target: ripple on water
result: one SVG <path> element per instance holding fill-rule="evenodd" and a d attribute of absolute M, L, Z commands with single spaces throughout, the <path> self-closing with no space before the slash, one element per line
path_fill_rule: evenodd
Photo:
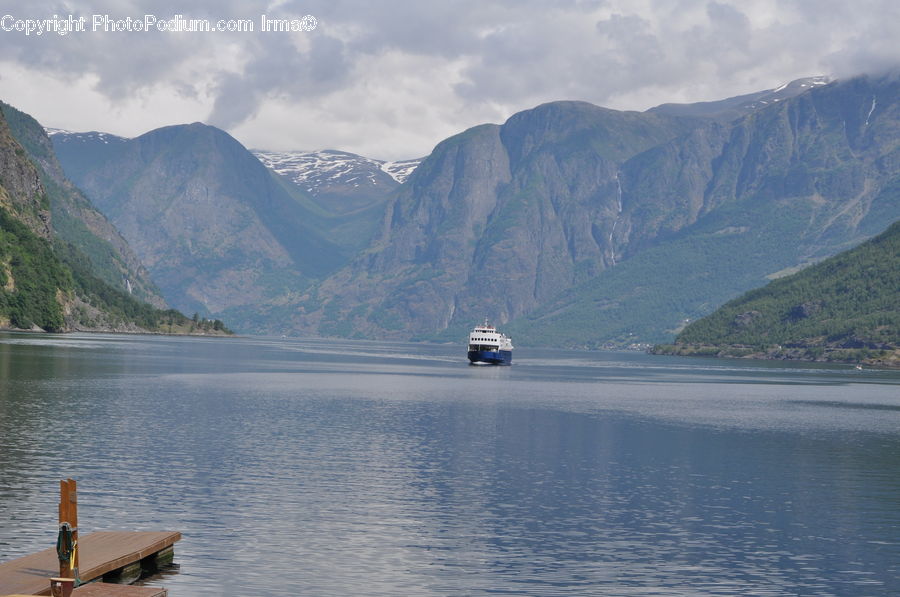
<path fill-rule="evenodd" d="M 571 353 L 556 361 L 523 356 L 513 368 L 470 369 L 451 347 L 342 342 L 328 355 L 317 341 L 141 339 L 0 339 L 0 434 L 0 558 L 6 559 L 48 546 L 55 540 L 56 479 L 67 476 L 78 478 L 83 529 L 178 529 L 185 536 L 176 548 L 178 566 L 159 579 L 174 595 L 292 595 L 501 594 L 544 595 L 866 595 L 900 593 L 900 504 L 897 378 L 879 374 L 878 383 L 863 383 L 838 369 L 692 365 L 647 355 Z M 77 421 L 76 433 L 59 433 L 60 411 Z"/>

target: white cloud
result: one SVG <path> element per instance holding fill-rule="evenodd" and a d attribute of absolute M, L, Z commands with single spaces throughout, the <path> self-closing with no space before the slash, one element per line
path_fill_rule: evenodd
<path fill-rule="evenodd" d="M 172 2 L 31 2 L 0 1 L 0 14 L 42 19 L 57 14 L 143 15 L 257 19 L 262 14 L 293 17 L 314 14 L 320 23 L 316 31 L 290 34 L 158 33 L 92 33 L 26 38 L 21 33 L 0 31 L 0 97 L 50 125 L 78 130 L 99 129 L 131 136 L 162 125 L 201 120 L 226 128 L 247 145 L 272 149 L 332 147 L 384 158 L 423 156 L 442 138 L 484 121 L 500 122 L 516 111 L 557 99 L 579 99 L 619 109 L 643 109 L 663 102 L 712 100 L 772 87 L 797 77 L 818 74 L 846 76 L 896 65 L 895 45 L 900 31 L 900 5 L 884 0 L 851 3 L 835 0 L 758 0 L 754 2 L 690 0 L 576 1 L 549 4 L 532 0 L 483 3 L 472 0 L 438 3 L 408 1 L 352 2 L 313 0 Z"/>
<path fill-rule="evenodd" d="M 2 61 L 0 65 L 0 99 L 32 115 L 45 126 L 79 131 L 98 130 L 128 137 L 136 136 L 151 129 L 176 123 L 201 120 L 208 109 L 210 97 L 197 93 L 193 88 L 180 90 L 173 85 L 160 83 L 135 89 L 127 98 L 110 98 L 98 89 L 98 76 L 92 73 L 82 74 L 77 77 L 59 77 L 33 70 L 18 64 Z"/>

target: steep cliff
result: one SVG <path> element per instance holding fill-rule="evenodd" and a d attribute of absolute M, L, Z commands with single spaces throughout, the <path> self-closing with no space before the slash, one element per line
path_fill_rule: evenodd
<path fill-rule="evenodd" d="M 505 124 L 477 127 L 438 145 L 389 204 L 382 232 L 367 251 L 301 301 L 292 324 L 301 330 L 319 333 L 398 337 L 453 337 L 470 324 L 486 316 L 516 332 L 523 342 L 590 346 L 639 343 L 668 338 L 682 325 L 781 270 L 802 266 L 863 241 L 900 215 L 894 184 L 896 177 L 897 84 L 892 78 L 864 78 L 812 87 L 727 123 L 720 118 L 673 117 L 658 111 L 645 113 L 617 112 L 578 102 L 553 102 L 513 116 Z"/>
<path fill-rule="evenodd" d="M 5 118 L 0 112 L 0 327 L 13 327 L 27 329 L 34 327 L 55 331 L 64 330 L 63 306 L 69 300 L 73 284 L 71 275 L 53 254 L 50 243 L 51 231 L 50 224 L 49 201 L 36 169 L 27 158 L 24 148 L 13 138 Z"/>
<path fill-rule="evenodd" d="M 56 156 L 51 142 L 41 125 L 29 115 L 1 102 L 0 107 L 9 124 L 10 132 L 22 146 L 35 167 L 47 196 L 54 231 L 59 238 L 73 245 L 90 259 L 92 271 L 105 282 L 159 308 L 164 308 L 166 304 L 146 269 L 116 228 L 67 178 Z"/>
<path fill-rule="evenodd" d="M 36 169 L 28 159 L 25 149 L 14 138 L 2 111 L 0 111 L 0 187 L 0 204 L 14 217 L 20 221 L 39 237 L 46 239 L 50 239 L 50 205 L 49 200 Z"/>
<path fill-rule="evenodd" d="M 745 97 L 688 106 L 663 106 L 643 113 L 609 110 L 581 102 L 553 102 L 517 114 L 501 125 L 481 125 L 441 142 L 401 185 L 376 200 L 355 194 L 337 209 L 271 175 L 227 134 L 199 124 L 161 129 L 132 140 L 106 139 L 114 151 L 96 143 L 98 157 L 63 165 L 131 242 L 173 302 L 190 310 L 223 314 L 245 331 L 366 337 L 457 339 L 466 327 L 487 317 L 515 333 L 519 343 L 588 346 L 641 344 L 671 339 L 685 324 L 771 277 L 792 271 L 862 242 L 899 217 L 898 84 L 894 77 L 862 77 L 834 83 L 811 79 Z"/>
<path fill-rule="evenodd" d="M 425 335 L 454 326 L 464 326 L 487 315 L 503 324 L 532 310 L 565 288 L 615 264 L 623 250 L 615 221 L 621 210 L 621 191 L 618 181 L 620 163 L 632 156 L 691 130 L 697 123 L 692 119 L 608 110 L 581 102 L 555 102 L 515 115 L 503 125 L 482 125 L 441 143 L 417 169 L 388 206 L 383 229 L 373 246 L 350 266 L 321 285 L 315 298 L 323 305 L 303 315 L 297 323 L 330 334 L 350 327 L 367 335 Z"/>
<path fill-rule="evenodd" d="M 58 236 L 51 218 L 51 197 L 42 181 L 48 176 L 42 164 L 52 164 L 55 159 L 51 152 L 45 155 L 45 161 L 36 160 L 14 136 L 7 122 L 4 109 L 0 114 L 0 328 L 52 331 L 91 330 L 140 332 L 154 331 L 228 334 L 221 322 L 192 321 L 176 311 L 163 311 L 137 299 L 124 289 L 107 283 L 97 275 L 93 260 L 73 244 Z M 59 182 L 61 189 L 72 186 L 64 179 Z"/>
<path fill-rule="evenodd" d="M 285 293 L 290 294 L 306 287 L 310 280 L 324 276 L 346 260 L 343 250 L 318 231 L 316 213 L 302 198 L 288 192 L 256 158 L 226 132 L 198 123 L 160 128 L 133 139 L 114 138 L 115 151 L 95 152 L 91 162 L 78 162 L 70 150 L 63 157 L 67 172 L 119 229 L 142 260 L 170 303 L 185 311 L 214 315 L 233 308 L 237 324 L 244 329 L 253 326 L 257 307 Z"/>
<path fill-rule="evenodd" d="M 632 257 L 618 266 L 564 292 L 516 324 L 522 338 L 544 338 L 575 345 L 664 341 L 690 320 L 705 315 L 729 299 L 776 276 L 790 272 L 855 245 L 881 231 L 900 216 L 900 84 L 894 77 L 862 77 L 828 85 L 757 111 L 729 125 L 710 122 L 686 135 L 636 156 L 622 166 L 623 212 L 620 225 Z M 636 223 L 659 230 L 652 242 L 636 239 L 629 231 Z"/>

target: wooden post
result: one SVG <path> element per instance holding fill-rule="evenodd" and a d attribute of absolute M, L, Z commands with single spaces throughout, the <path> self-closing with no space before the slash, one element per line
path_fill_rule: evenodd
<path fill-rule="evenodd" d="M 66 561 L 59 561 L 59 576 L 63 578 L 77 578 L 79 565 L 78 538 L 77 493 L 77 487 L 75 479 L 60 480 L 59 524 L 67 523 L 71 529 L 74 557 Z"/>

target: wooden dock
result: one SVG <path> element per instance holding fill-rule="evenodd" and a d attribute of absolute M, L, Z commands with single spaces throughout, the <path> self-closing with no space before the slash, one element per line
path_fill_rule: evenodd
<path fill-rule="evenodd" d="M 139 587 L 98 582 L 93 582 L 74 589 L 72 593 L 72 597 L 167 597 L 168 593 L 167 589 L 155 587 Z M 7 595 L 2 597 L 32 597 L 31 595 Z"/>
<path fill-rule="evenodd" d="M 138 587 L 127 585 L 121 585 L 97 582 L 93 582 L 75 589 L 72 594 L 73 597 L 167 597 L 168 593 L 166 589 L 155 587 Z"/>
<path fill-rule="evenodd" d="M 80 580 L 85 583 L 129 565 L 137 563 L 173 546 L 181 537 L 179 532 L 95 532 L 82 536 L 78 541 Z M 50 595 L 50 578 L 59 575 L 59 563 L 55 547 L 0 564 L 0 596 L 11 595 Z M 73 597 L 91 597 L 91 591 L 101 591 L 103 587 L 95 587 L 85 592 L 85 586 L 75 590 Z M 134 589 L 145 589 L 140 595 L 153 597 L 163 590 L 154 589 L 155 593 L 147 592 L 148 587 L 130 587 Z M 94 593 L 94 595 L 107 595 L 107 593 Z"/>

